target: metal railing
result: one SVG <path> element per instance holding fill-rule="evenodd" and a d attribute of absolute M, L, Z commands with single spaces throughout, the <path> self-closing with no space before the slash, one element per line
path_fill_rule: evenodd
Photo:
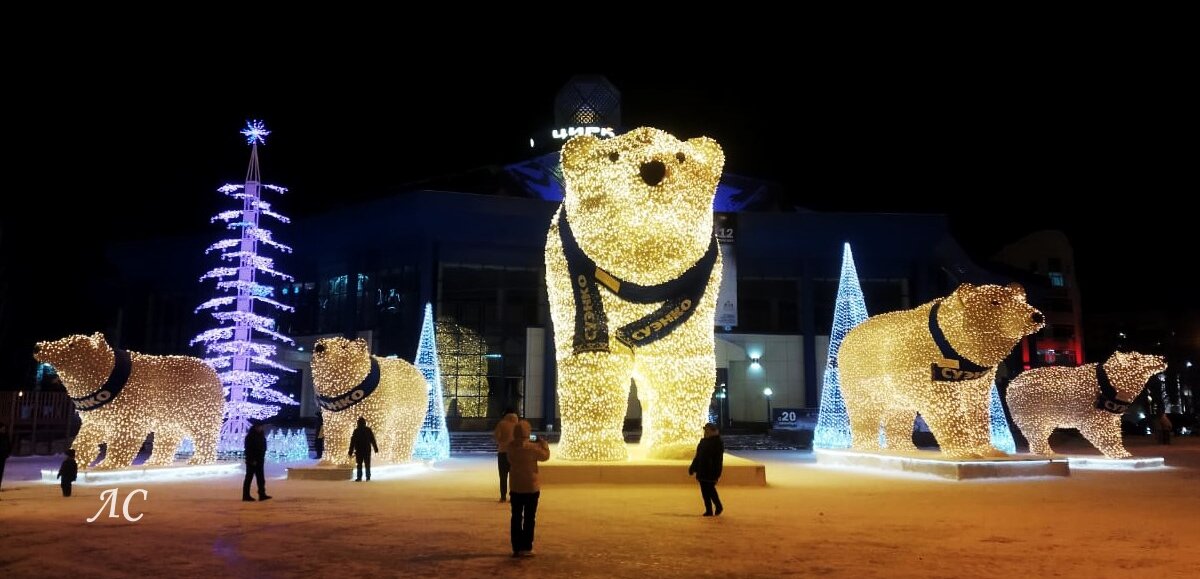
<path fill-rule="evenodd" d="M 7 423 L 12 441 L 13 455 L 26 456 L 35 454 L 46 455 L 61 452 L 67 445 L 78 425 L 78 419 L 73 405 L 65 392 L 17 391 L 2 391 L 0 395 L 0 421 Z"/>

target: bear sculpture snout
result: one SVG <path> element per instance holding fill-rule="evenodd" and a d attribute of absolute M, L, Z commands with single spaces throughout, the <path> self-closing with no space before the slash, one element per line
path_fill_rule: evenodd
<path fill-rule="evenodd" d="M 655 161 L 642 163 L 640 167 L 640 176 L 645 183 L 650 186 L 657 186 L 662 182 L 666 174 L 666 166 L 661 161 Z"/>

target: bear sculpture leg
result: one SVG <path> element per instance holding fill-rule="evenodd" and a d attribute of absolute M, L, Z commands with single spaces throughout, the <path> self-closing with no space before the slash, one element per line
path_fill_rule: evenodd
<path fill-rule="evenodd" d="M 99 445 L 106 439 L 104 430 L 93 421 L 85 420 L 75 438 L 71 446 L 76 452 L 76 460 L 79 468 L 86 468 L 98 458 L 100 451 Z"/>
<path fill-rule="evenodd" d="M 112 470 L 130 467 L 148 434 L 137 429 L 133 429 L 134 433 L 127 432 L 116 433 L 106 441 L 107 445 L 104 459 L 96 468 L 103 470 Z"/>
<path fill-rule="evenodd" d="M 1097 412 L 1083 420 L 1079 426 L 1080 433 L 1107 457 L 1112 459 L 1125 458 L 1132 456 L 1123 446 L 1120 427 L 1120 415 L 1109 413 L 1102 414 Z"/>
<path fill-rule="evenodd" d="M 715 374 L 715 363 L 712 356 L 696 356 L 685 358 L 677 356 L 638 356 L 637 363 L 639 367 L 637 384 L 639 400 L 642 406 L 642 421 L 643 437 L 640 444 L 646 451 L 647 458 L 664 459 L 690 459 L 694 454 L 697 440 L 702 436 L 702 427 L 707 421 L 707 412 L 712 396 L 712 378 Z"/>
<path fill-rule="evenodd" d="M 613 461 L 626 459 L 628 455 L 623 435 L 624 421 L 627 411 L 633 364 L 631 355 L 615 353 L 585 353 L 569 357 L 559 362 L 559 405 L 563 427 L 558 454 L 568 460 L 590 460 Z"/>
<path fill-rule="evenodd" d="M 154 433 L 154 437 L 151 456 L 147 459 L 146 464 L 153 466 L 165 466 L 174 463 L 175 454 L 183 438 L 183 432 L 175 427 L 160 427 Z"/>
<path fill-rule="evenodd" d="M 1038 416 L 1034 416 L 1021 412 L 1014 412 L 1014 421 L 1028 442 L 1030 453 L 1040 455 L 1050 455 L 1055 454 L 1049 443 L 1050 436 L 1054 429 L 1052 425 L 1047 424 Z"/>
<path fill-rule="evenodd" d="M 913 441 L 913 429 L 916 416 L 916 411 L 909 409 L 888 410 L 884 414 L 883 423 L 886 447 L 890 451 L 915 451 L 916 447 Z"/>

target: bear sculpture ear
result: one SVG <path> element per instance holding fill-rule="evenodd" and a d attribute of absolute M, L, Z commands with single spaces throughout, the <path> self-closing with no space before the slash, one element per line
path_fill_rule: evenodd
<path fill-rule="evenodd" d="M 367 350 L 367 343 L 365 339 L 361 338 L 357 338 L 352 342 L 362 350 Z"/>
<path fill-rule="evenodd" d="M 687 145 L 694 151 L 694 155 L 700 158 L 694 159 L 719 175 L 722 171 L 725 159 L 724 153 L 717 141 L 707 137 L 697 137 L 686 141 Z"/>
<path fill-rule="evenodd" d="M 89 337 L 93 342 L 97 344 L 103 343 L 105 339 L 103 334 L 100 332 L 95 332 Z"/>
<path fill-rule="evenodd" d="M 966 304 L 965 297 L 969 295 L 977 288 L 973 284 L 964 282 L 957 287 L 952 293 L 950 297 L 952 297 L 958 301 L 960 305 L 965 306 Z M 942 303 L 946 303 L 944 299 Z"/>
<path fill-rule="evenodd" d="M 1024 288 L 1021 284 L 1014 282 L 1007 284 L 1007 288 L 1017 294 L 1023 301 L 1026 297 L 1026 293 Z"/>
<path fill-rule="evenodd" d="M 592 154 L 593 151 L 600 142 L 597 137 L 591 135 L 575 136 L 568 140 L 563 146 L 561 152 L 562 167 L 566 170 L 579 170 L 585 167 Z"/>

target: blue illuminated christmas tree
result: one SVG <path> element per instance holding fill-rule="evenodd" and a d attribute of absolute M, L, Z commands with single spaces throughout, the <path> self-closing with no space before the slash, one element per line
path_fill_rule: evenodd
<path fill-rule="evenodd" d="M 1015 441 L 1010 429 L 997 386 L 993 380 L 991 388 L 990 401 L 990 438 L 992 446 L 1007 453 L 1016 453 Z"/>
<path fill-rule="evenodd" d="M 270 230 L 260 226 L 260 219 L 265 216 L 286 224 L 288 219 L 272 210 L 271 204 L 261 198 L 264 191 L 286 193 L 286 188 L 261 183 L 257 147 L 269 133 L 260 121 L 252 121 L 242 132 L 252 149 L 249 167 L 244 184 L 228 184 L 217 190 L 233 199 L 239 207 L 218 213 L 211 221 L 224 223 L 227 230 L 237 234 L 208 246 L 206 253 L 217 252 L 223 265 L 214 268 L 200 278 L 201 283 L 208 279 L 216 279 L 217 296 L 199 306 L 194 311 L 208 310 L 219 325 L 196 336 L 190 344 L 203 343 L 207 354 L 205 360 L 219 372 L 227 402 L 218 450 L 222 452 L 241 451 L 250 420 L 268 418 L 278 413 L 281 404 L 296 405 L 296 401 L 270 387 L 278 381 L 278 375 L 262 370 L 295 371 L 272 360 L 276 353 L 275 341 L 294 344 L 292 340 L 278 332 L 273 318 L 255 312 L 255 305 L 267 312 L 294 309 L 273 299 L 275 288 L 259 282 L 270 277 L 283 281 L 293 281 L 292 277 L 276 270 L 273 259 L 260 254 L 261 250 L 269 248 L 282 253 L 291 253 L 291 248 L 275 241 Z"/>
<path fill-rule="evenodd" d="M 838 354 L 843 340 L 850 330 L 868 318 L 864 299 L 857 275 L 852 253 L 849 243 L 845 243 L 832 327 L 831 331 L 817 423 L 814 433 L 814 448 L 838 449 L 851 447 L 851 432 L 844 400 L 841 392 L 838 365 Z"/>
<path fill-rule="evenodd" d="M 432 309 L 431 304 L 427 303 L 417 352 L 415 365 L 423 374 L 429 386 L 428 395 L 428 410 L 414 449 L 414 458 L 425 460 L 443 460 L 449 458 L 450 450 L 450 439 L 445 420 L 445 411 Z"/>

